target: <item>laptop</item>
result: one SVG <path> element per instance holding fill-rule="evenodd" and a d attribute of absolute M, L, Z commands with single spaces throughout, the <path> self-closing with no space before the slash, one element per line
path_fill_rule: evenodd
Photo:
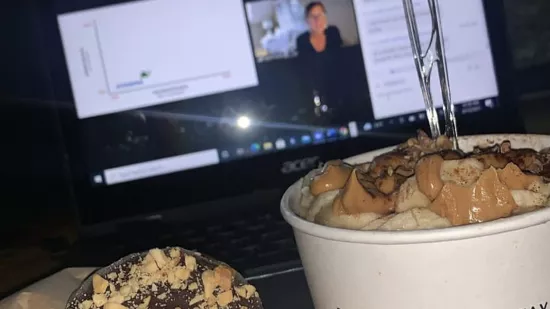
<path fill-rule="evenodd" d="M 317 5 L 318 15 L 306 10 L 307 1 L 289 0 L 177 0 L 131 1 L 101 0 L 75 1 L 57 0 L 42 4 L 44 35 L 49 43 L 48 56 L 57 100 L 74 102 L 58 108 L 70 166 L 76 213 L 79 219 L 81 236 L 70 261 L 73 266 L 106 265 L 129 253 L 146 250 L 152 247 L 179 246 L 199 251 L 225 261 L 251 279 L 300 270 L 301 266 L 292 231 L 279 215 L 279 201 L 285 189 L 319 163 L 397 144 L 414 135 L 417 129 L 427 129 L 427 121 L 404 18 L 402 1 L 326 0 Z M 485 133 L 524 132 L 518 111 L 509 51 L 506 42 L 503 7 L 500 1 L 469 0 L 465 1 L 441 0 L 441 6 L 452 94 L 461 135 Z M 418 0 L 417 15 L 420 33 L 427 45 L 430 29 L 428 4 Z M 290 285 L 275 283 L 293 291 L 291 283 L 305 285 L 302 274 L 288 281 Z M 325 35 L 327 44 L 311 44 L 316 34 Z M 443 102 L 435 92 L 438 107 Z"/>

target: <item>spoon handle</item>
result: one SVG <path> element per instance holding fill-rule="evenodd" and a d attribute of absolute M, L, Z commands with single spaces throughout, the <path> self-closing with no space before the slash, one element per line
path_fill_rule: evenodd
<path fill-rule="evenodd" d="M 430 39 L 427 50 L 423 52 L 416 19 L 413 0 L 403 0 L 406 20 L 413 53 L 413 56 L 424 100 L 432 138 L 438 138 L 441 133 L 439 125 L 438 116 L 431 92 L 431 74 L 434 64 L 437 66 L 439 81 L 441 88 L 441 93 L 443 100 L 443 107 L 445 122 L 445 135 L 452 139 L 454 148 L 458 150 L 456 116 L 455 118 L 454 107 L 451 98 L 447 65 L 445 54 L 444 38 L 441 23 L 441 17 L 438 0 L 427 0 L 430 11 L 432 29 Z"/>

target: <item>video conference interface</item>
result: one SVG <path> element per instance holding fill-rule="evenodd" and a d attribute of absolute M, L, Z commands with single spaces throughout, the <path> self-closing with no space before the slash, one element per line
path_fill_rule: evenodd
<path fill-rule="evenodd" d="M 305 12 L 308 0 L 269 0 L 251 1 L 233 0 L 156 0 L 152 1 L 136 1 L 60 14 L 58 21 L 77 114 L 85 138 L 84 145 L 92 182 L 98 185 L 111 185 L 210 165 L 291 148 L 352 138 L 374 131 L 384 131 L 393 126 L 425 121 L 424 105 L 413 61 L 401 0 L 324 0 Z M 440 0 L 452 95 L 459 113 L 469 113 L 498 107 L 498 91 L 482 0 Z M 431 31 L 430 13 L 426 0 L 419 0 L 415 2 L 417 20 L 424 45 L 428 44 Z M 438 106 L 442 105 L 437 82 L 432 84 Z M 326 43 L 316 44 L 317 34 L 324 38 Z M 438 78 L 435 70 L 431 78 Z"/>

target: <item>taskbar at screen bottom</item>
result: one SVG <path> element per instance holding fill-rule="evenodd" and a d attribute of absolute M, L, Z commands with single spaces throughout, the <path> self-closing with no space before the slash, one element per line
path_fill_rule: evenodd
<path fill-rule="evenodd" d="M 293 148 L 296 148 L 358 137 L 360 133 L 358 123 L 353 121 L 345 125 L 335 128 L 318 128 L 312 131 L 293 136 L 282 136 L 277 138 L 272 141 L 268 140 L 260 141 L 238 147 L 231 149 L 209 149 L 143 162 L 106 169 L 100 172 L 91 174 L 91 181 L 94 186 L 114 185 L 184 171 L 214 165 L 225 162 L 243 159 Z"/>
<path fill-rule="evenodd" d="M 222 162 L 235 160 L 257 155 L 293 148 L 326 143 L 379 133 L 396 132 L 401 127 L 420 126 L 427 122 L 426 111 L 419 111 L 419 112 L 408 114 L 372 121 L 352 121 L 345 125 L 326 128 L 318 128 L 315 130 L 303 132 L 301 134 L 290 136 L 283 136 L 270 140 L 260 141 L 246 145 L 240 145 L 231 149 L 220 149 L 220 158 Z M 497 98 L 489 98 L 462 103 L 455 105 L 455 114 L 459 117 L 470 114 L 496 109 L 499 105 Z M 444 117 L 443 108 L 437 108 L 440 118 Z"/>
<path fill-rule="evenodd" d="M 199 168 L 276 152 L 296 148 L 304 147 L 349 139 L 376 133 L 392 131 L 401 126 L 419 125 L 427 121 L 425 110 L 420 112 L 372 121 L 351 121 L 344 125 L 325 128 L 318 128 L 298 134 L 289 136 L 282 136 L 269 140 L 256 141 L 245 145 L 237 145 L 232 148 L 214 149 L 207 149 L 195 152 L 107 169 L 100 172 L 92 173 L 90 180 L 94 186 L 114 185 Z M 468 102 L 457 105 L 455 111 L 458 117 L 465 115 L 498 108 L 498 98 L 485 99 Z M 444 116 L 441 107 L 438 111 L 440 116 Z"/>

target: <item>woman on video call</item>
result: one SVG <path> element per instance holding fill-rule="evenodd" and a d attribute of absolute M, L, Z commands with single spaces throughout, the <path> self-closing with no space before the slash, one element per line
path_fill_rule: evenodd
<path fill-rule="evenodd" d="M 305 9 L 305 17 L 309 26 L 309 30 L 298 37 L 297 42 L 298 55 L 300 60 L 302 70 L 302 82 L 306 84 L 309 89 L 312 101 L 316 105 L 312 106 L 315 117 L 315 122 L 323 125 L 327 125 L 337 121 L 337 114 L 341 114 L 343 106 L 343 99 L 341 93 L 341 83 L 339 80 L 342 76 L 340 69 L 340 53 L 343 42 L 338 28 L 334 26 L 329 26 L 326 13 L 327 13 L 325 5 L 320 2 L 310 2 Z M 323 105 L 325 109 L 320 109 Z"/>
<path fill-rule="evenodd" d="M 308 53 L 320 53 L 340 48 L 343 43 L 340 33 L 337 27 L 328 25 L 326 13 L 326 9 L 323 3 L 315 1 L 308 4 L 305 9 L 305 16 L 310 29 L 309 31 L 302 34 L 298 37 L 297 42 L 298 53 L 302 55 Z"/>

